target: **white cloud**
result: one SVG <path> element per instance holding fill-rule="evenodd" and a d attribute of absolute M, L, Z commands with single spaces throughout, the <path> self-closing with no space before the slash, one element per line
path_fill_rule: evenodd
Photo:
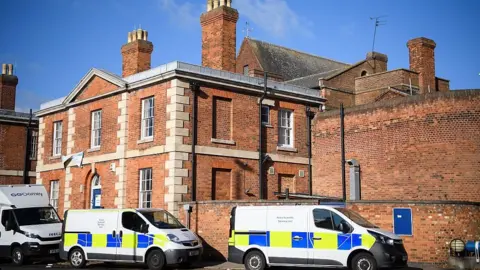
<path fill-rule="evenodd" d="M 190 26 L 193 24 L 199 24 L 199 19 L 202 11 L 206 9 L 206 5 L 196 4 L 187 1 L 181 4 L 176 0 L 160 0 L 159 3 L 161 9 L 167 12 L 171 20 L 175 22 L 178 25 L 186 27 Z"/>
<path fill-rule="evenodd" d="M 299 34 L 308 37 L 312 37 L 314 36 L 311 30 L 313 23 L 306 18 L 300 16 L 293 10 L 289 6 L 285 0 L 241 0 L 237 1 L 234 1 L 234 7 L 238 9 L 241 15 L 246 17 L 258 27 L 276 37 L 284 38 Z"/>

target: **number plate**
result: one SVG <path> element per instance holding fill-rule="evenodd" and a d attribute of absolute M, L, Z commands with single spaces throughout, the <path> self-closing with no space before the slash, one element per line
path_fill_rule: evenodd
<path fill-rule="evenodd" d="M 199 255 L 199 251 L 197 250 L 193 251 L 191 251 L 189 252 L 189 256 L 194 256 Z"/>
<path fill-rule="evenodd" d="M 49 254 L 54 254 L 59 253 L 59 249 L 51 249 L 53 250 L 49 250 Z"/>

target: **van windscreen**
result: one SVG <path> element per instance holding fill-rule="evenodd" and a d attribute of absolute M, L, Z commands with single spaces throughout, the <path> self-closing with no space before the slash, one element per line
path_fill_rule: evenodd
<path fill-rule="evenodd" d="M 162 210 L 157 210 L 159 211 L 139 211 L 148 221 L 156 227 L 160 229 L 180 229 L 185 227 L 172 215 L 166 211 Z"/>
<path fill-rule="evenodd" d="M 374 225 L 364 218 L 357 213 L 353 211 L 343 208 L 336 208 L 336 210 L 337 210 L 346 216 L 350 219 L 355 223 L 365 228 L 378 228 L 378 226 Z"/>
<path fill-rule="evenodd" d="M 25 208 L 13 209 L 13 211 L 19 226 L 24 226 L 44 224 L 59 223 L 61 222 L 57 214 L 53 208 L 49 207 L 36 207 L 32 208 Z"/>

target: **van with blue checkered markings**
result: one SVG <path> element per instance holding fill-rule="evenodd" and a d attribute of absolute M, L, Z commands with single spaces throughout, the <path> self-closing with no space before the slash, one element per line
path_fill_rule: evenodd
<path fill-rule="evenodd" d="M 289 206 L 239 206 L 232 209 L 230 219 L 230 232 L 228 246 L 228 261 L 235 263 L 243 263 L 247 270 L 262 270 L 268 266 L 308 267 L 349 268 L 353 270 L 374 270 L 385 267 L 403 267 L 407 266 L 408 257 L 401 238 L 390 232 L 380 229 L 361 216 L 357 213 L 342 206 L 306 205 L 291 205 Z"/>
<path fill-rule="evenodd" d="M 161 209 L 91 209 L 87 210 L 66 210 L 62 231 L 62 239 L 60 243 L 60 258 L 69 261 L 73 268 L 83 268 L 88 261 L 135 263 L 146 264 L 151 269 L 162 269 L 168 265 L 188 265 L 199 259 L 203 251 L 201 240 L 192 232 L 186 228 L 172 215 L 168 211 Z"/>

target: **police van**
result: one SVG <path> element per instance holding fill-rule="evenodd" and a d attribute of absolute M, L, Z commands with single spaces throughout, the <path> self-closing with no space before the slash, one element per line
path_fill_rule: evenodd
<path fill-rule="evenodd" d="M 0 188 L 0 215 L 1 219 L 0 230 L 0 257 L 11 258 L 13 263 L 20 266 L 30 259 L 35 258 L 42 258 L 52 256 L 58 256 L 62 224 L 55 209 L 50 205 L 48 195 L 43 185 L 2 185 Z"/>
<path fill-rule="evenodd" d="M 342 207 L 336 207 L 317 205 L 292 205 L 290 206 L 244 206 L 234 207 L 231 212 L 230 223 L 230 232 L 228 254 L 228 261 L 236 263 L 243 263 L 248 270 L 261 270 L 268 266 L 336 267 L 341 268 L 347 267 L 353 270 L 375 270 L 381 267 L 403 267 L 407 265 L 408 257 L 401 239 L 392 233 L 380 229 L 355 212 Z"/>
<path fill-rule="evenodd" d="M 64 225 L 62 229 L 63 238 L 60 244 L 60 258 L 69 261 L 73 268 L 83 268 L 88 261 L 135 263 L 146 264 L 151 269 L 161 269 L 167 265 L 187 265 L 199 259 L 203 251 L 202 243 L 196 235 L 185 227 L 172 215 L 168 211 L 161 209 L 92 209 L 88 210 L 67 210 L 64 219 Z"/>

